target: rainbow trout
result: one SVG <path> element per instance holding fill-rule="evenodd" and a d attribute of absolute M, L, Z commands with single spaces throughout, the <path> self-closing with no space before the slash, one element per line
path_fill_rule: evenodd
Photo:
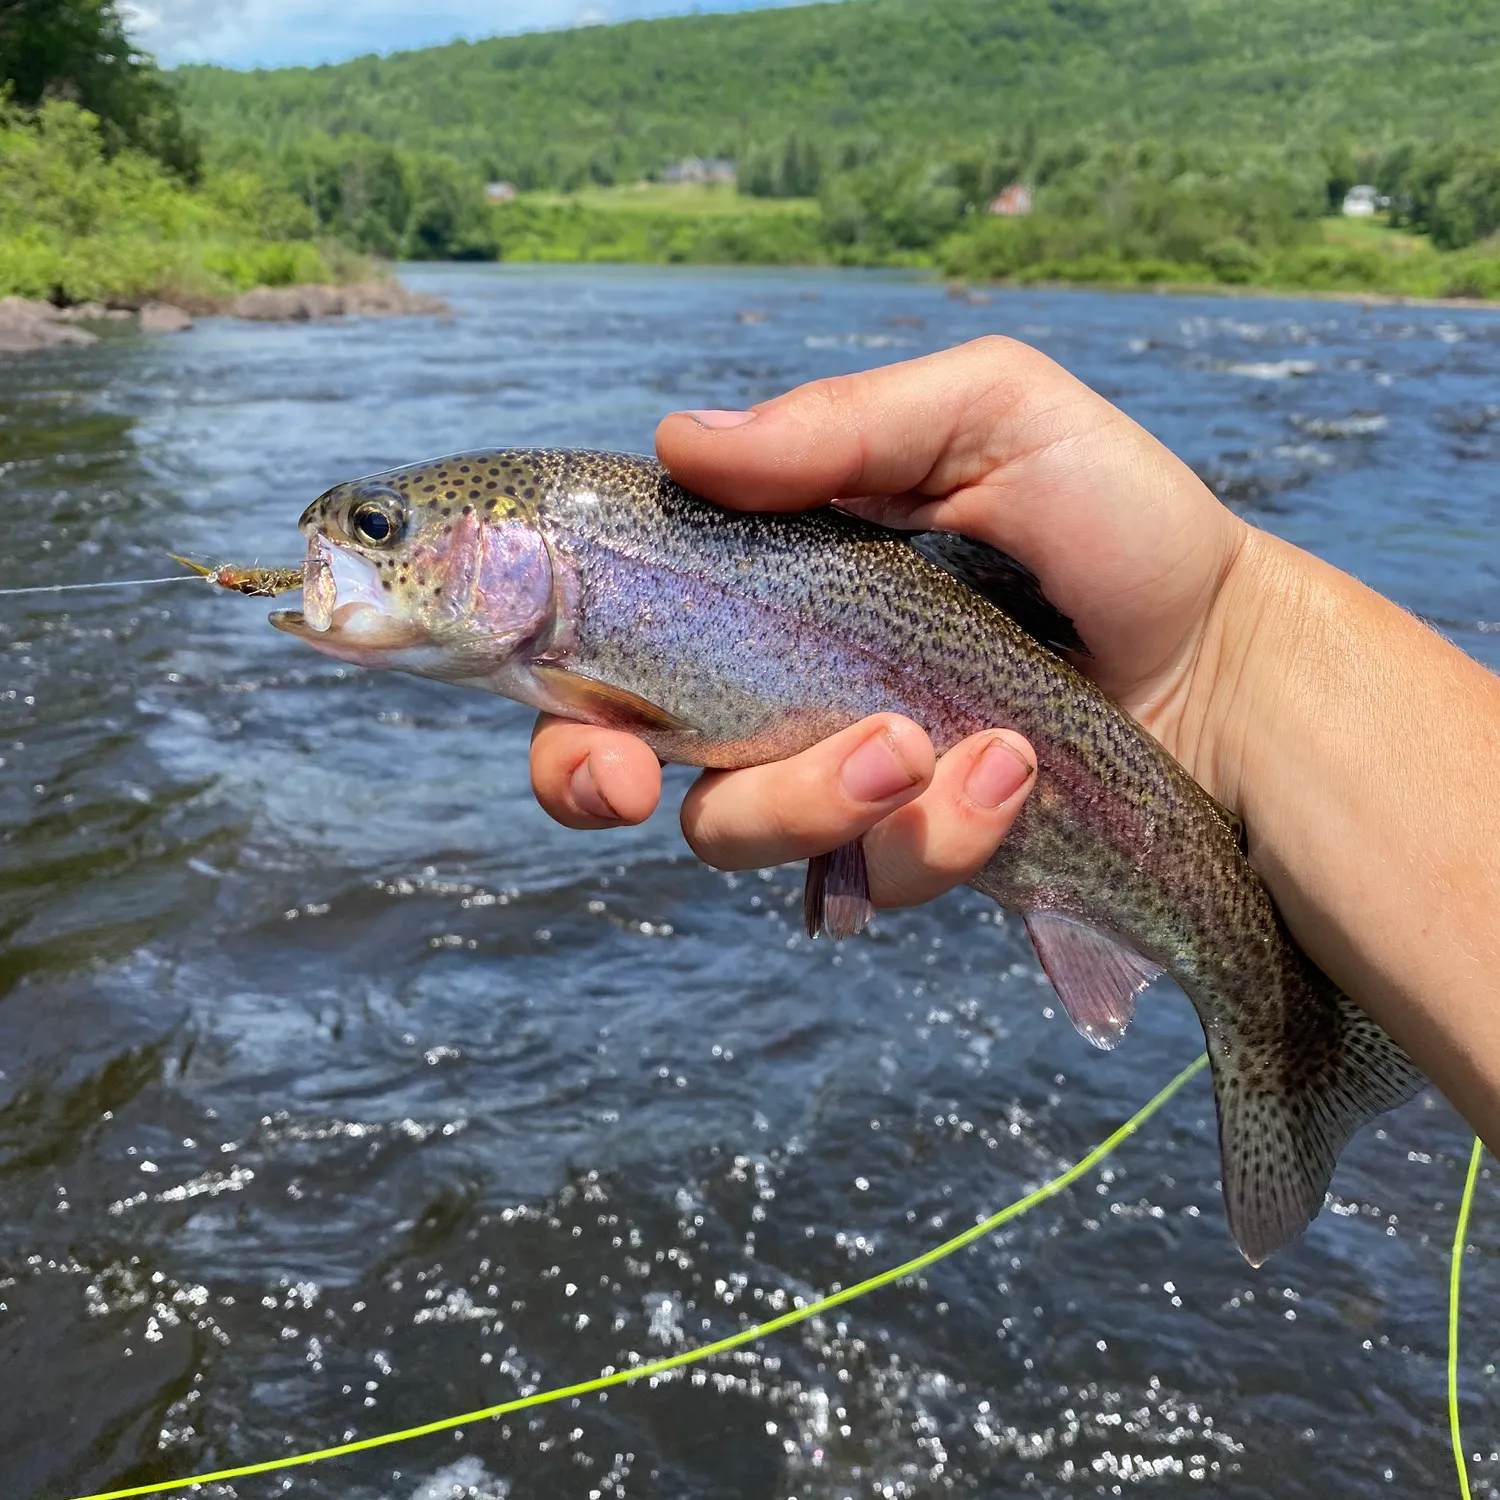
<path fill-rule="evenodd" d="M 1182 986 L 1201 1020 L 1214 1076 L 1229 1230 L 1254 1265 L 1297 1236 L 1320 1209 L 1340 1149 L 1359 1126 L 1414 1094 L 1422 1080 L 1402 1050 L 1299 951 L 1242 851 L 1238 825 L 1150 735 L 1060 655 L 1083 645 L 1021 564 L 961 537 L 893 532 L 830 510 L 788 517 L 730 513 L 684 491 L 650 459 L 592 452 L 501 450 L 456 455 L 337 485 L 306 509 L 302 611 L 273 613 L 273 623 L 331 657 L 502 694 L 543 711 L 637 733 L 666 761 L 729 769 L 782 758 L 875 711 L 904 713 L 925 727 L 940 752 L 983 727 L 1011 727 L 1028 737 L 1038 757 L 1038 780 L 1008 838 L 971 885 L 1024 918 L 1039 958 L 1074 1024 L 1095 1046 L 1113 1047 L 1130 1021 L 1137 995 L 1163 970 Z M 810 931 L 855 932 L 870 914 L 863 854 L 856 845 L 811 862 L 806 903 Z"/>

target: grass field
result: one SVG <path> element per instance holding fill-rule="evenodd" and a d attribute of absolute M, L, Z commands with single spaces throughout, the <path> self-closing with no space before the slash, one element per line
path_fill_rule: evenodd
<path fill-rule="evenodd" d="M 1431 252 L 1431 246 L 1426 237 L 1391 228 L 1378 219 L 1367 219 L 1339 217 L 1324 220 L 1322 224 L 1323 239 L 1327 244 L 1358 249 L 1373 249 L 1398 257 L 1414 253 Z"/>
<path fill-rule="evenodd" d="M 669 184 L 643 181 L 626 185 L 586 188 L 573 193 L 541 192 L 522 194 L 517 201 L 545 207 L 576 205 L 582 209 L 610 212 L 637 212 L 683 216 L 816 216 L 820 210 L 816 198 L 761 198 L 740 194 L 732 184 Z"/>

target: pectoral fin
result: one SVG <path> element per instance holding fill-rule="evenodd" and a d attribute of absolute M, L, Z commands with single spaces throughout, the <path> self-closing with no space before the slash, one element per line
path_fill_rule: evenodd
<path fill-rule="evenodd" d="M 1093 1045 L 1107 1051 L 1115 1046 L 1133 1017 L 1136 996 L 1161 973 L 1160 968 L 1097 929 L 1079 920 L 1051 912 L 1034 912 L 1024 918 L 1039 959 L 1076 1029 Z"/>
<path fill-rule="evenodd" d="M 560 715 L 605 727 L 634 731 L 694 733 L 694 727 L 661 707 L 627 690 L 572 673 L 563 668 L 539 665 L 532 668 L 532 674 L 550 699 L 549 708 Z"/>
<path fill-rule="evenodd" d="M 817 937 L 821 931 L 836 940 L 853 936 L 864 930 L 873 916 L 866 862 L 862 844 L 857 840 L 845 844 L 830 853 L 812 857 L 808 863 L 804 900 L 804 922 L 809 937 Z"/>

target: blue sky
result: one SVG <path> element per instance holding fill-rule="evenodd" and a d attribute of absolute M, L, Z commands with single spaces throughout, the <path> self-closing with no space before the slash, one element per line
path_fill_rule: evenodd
<path fill-rule="evenodd" d="M 505 33 L 583 25 L 694 11 L 753 9 L 797 0 L 590 0 L 406 0 L 129 0 L 120 7 L 129 16 L 131 32 L 136 42 L 168 65 L 183 62 L 211 62 L 237 67 L 274 66 L 340 61 L 367 52 L 405 49 Z"/>

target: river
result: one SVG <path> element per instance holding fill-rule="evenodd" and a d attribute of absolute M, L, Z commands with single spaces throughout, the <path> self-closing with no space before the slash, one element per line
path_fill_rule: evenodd
<path fill-rule="evenodd" d="M 583 836 L 550 825 L 527 792 L 525 710 L 428 682 L 337 667 L 266 626 L 266 604 L 190 585 L 0 601 L 0 1493 L 57 1498 L 271 1457 L 471 1409 L 678 1348 L 918 1253 L 1077 1159 L 1197 1053 L 1202 1037 L 1180 992 L 1152 995 L 1117 1052 L 1094 1054 L 1060 1015 L 1017 922 L 963 891 L 838 946 L 800 935 L 800 869 L 723 876 L 686 853 L 671 808 L 688 777 L 671 771 L 665 809 L 641 829 Z M 1249 518 L 1358 574 L 1500 668 L 1500 315 L 1430 308 L 1034 290 L 963 301 L 917 279 L 871 273 L 436 267 L 404 274 L 450 300 L 457 316 L 278 327 L 210 319 L 176 338 L 111 335 L 97 346 L 0 364 L 0 587 L 163 575 L 165 552 L 295 563 L 302 506 L 336 480 L 468 446 L 555 443 L 648 450 L 657 417 L 678 406 L 739 407 L 798 383 L 1002 331 L 1040 345 L 1160 435 Z M 1457 1493 L 1443 1412 L 1448 1251 L 1470 1134 L 1432 1093 L 1363 1132 L 1341 1161 L 1330 1206 L 1300 1243 L 1252 1271 L 1225 1233 L 1209 1085 L 1201 1077 L 1092 1178 L 925 1275 L 690 1375 L 206 1493 L 257 1497 L 764 1500 L 939 1496 L 1437 1497 Z M 1500 1194 L 1485 1176 L 1466 1267 L 1464 1406 L 1477 1495 L 1500 1494 Z"/>

